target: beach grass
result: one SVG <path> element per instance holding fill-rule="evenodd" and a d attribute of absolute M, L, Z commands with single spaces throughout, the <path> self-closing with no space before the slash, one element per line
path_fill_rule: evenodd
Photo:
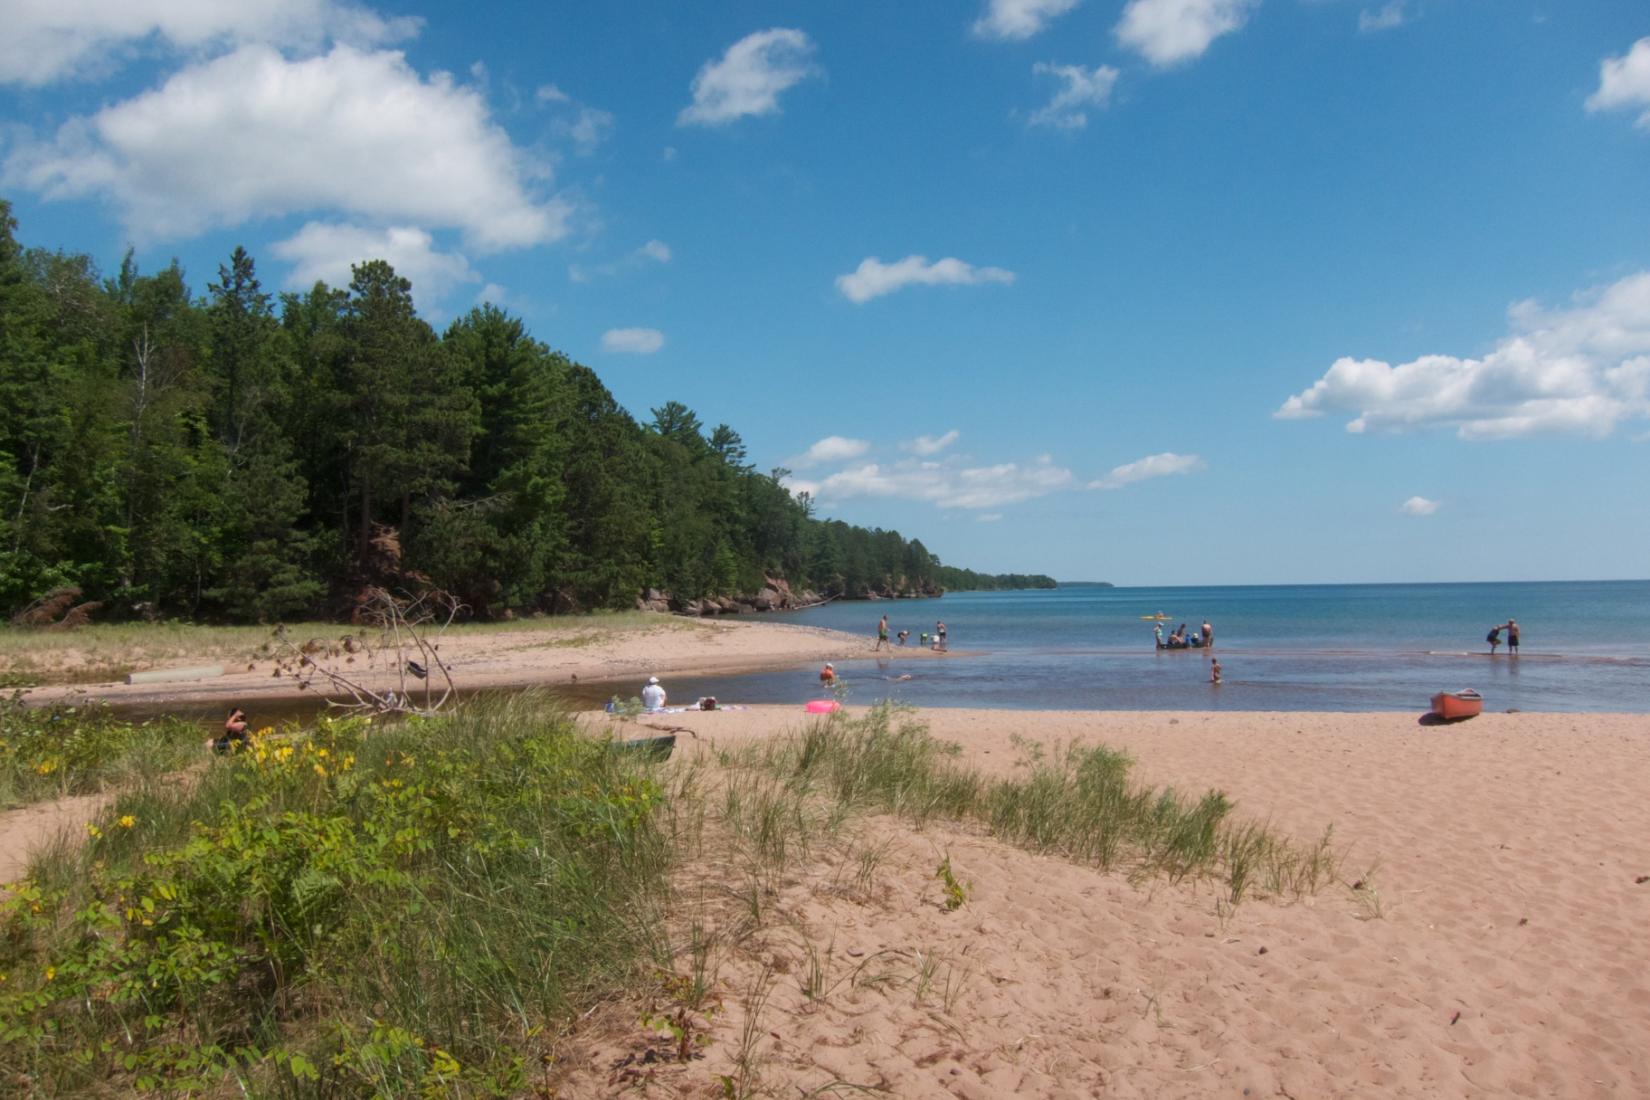
<path fill-rule="evenodd" d="M 1335 872 L 1329 843 L 1301 846 L 1232 816 L 1232 804 L 1215 791 L 1195 798 L 1132 784 L 1128 757 L 1103 747 L 1024 748 L 1023 766 L 1008 779 L 980 774 L 908 710 L 880 706 L 861 719 L 834 716 L 752 745 L 686 754 L 664 767 L 584 734 L 546 695 L 483 696 L 442 718 L 377 725 L 363 718 L 322 719 L 182 771 L 128 771 L 83 837 L 49 845 L 0 901 L 0 1075 L 30 1097 L 139 1091 L 294 1098 L 554 1095 L 556 1060 L 599 1008 L 615 1049 L 646 1050 L 723 1095 L 762 1095 L 769 1000 L 783 972 L 815 1006 L 850 988 L 900 989 L 932 1010 L 950 1013 L 970 988 L 968 963 L 915 943 L 850 962 L 808 937 L 793 912 L 798 898 L 820 890 L 860 904 L 931 904 L 950 912 L 972 905 L 973 890 L 943 850 L 894 896 L 880 880 L 893 848 L 888 822 L 961 829 L 1132 876 L 1217 882 L 1221 900 L 1313 891 Z M 715 1075 L 697 1069 L 723 1006 L 741 1010 Z M 793 968 L 775 972 L 776 944 L 801 936 Z"/>
<path fill-rule="evenodd" d="M 135 723 L 118 719 L 100 704 L 29 707 L 15 697 L 0 698 L 0 811 L 51 798 L 95 793 L 119 787 L 130 787 L 177 770 L 200 758 L 203 736 L 199 727 L 186 721 L 164 718 Z"/>
<path fill-rule="evenodd" d="M 835 807 L 836 818 L 848 810 L 895 814 L 920 826 L 941 820 L 980 827 L 1007 843 L 1144 878 L 1217 880 L 1234 904 L 1251 893 L 1302 895 L 1334 880 L 1338 866 L 1330 833 L 1306 846 L 1280 836 L 1260 823 L 1232 820 L 1232 803 L 1218 790 L 1195 796 L 1133 784 L 1129 756 L 1104 746 L 1067 745 L 1047 754 L 1038 746 L 1024 745 L 1023 775 L 995 779 L 958 761 L 959 748 L 932 737 L 914 711 L 883 703 L 858 720 L 834 716 L 730 755 L 735 766 L 779 780 L 792 801 L 788 809 L 771 793 L 764 795 L 756 848 L 766 858 L 782 858 L 790 845 L 807 844 L 811 819 L 797 807 L 818 798 Z"/>

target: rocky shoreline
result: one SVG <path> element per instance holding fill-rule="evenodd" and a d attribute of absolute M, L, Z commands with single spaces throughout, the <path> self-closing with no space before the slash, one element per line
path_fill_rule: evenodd
<path fill-rule="evenodd" d="M 860 592 L 823 595 L 810 589 L 795 591 L 784 578 L 764 576 L 764 587 L 750 595 L 705 597 L 697 599 L 685 599 L 655 588 L 648 588 L 635 602 L 635 610 L 699 617 L 794 610 L 823 605 L 836 599 L 868 600 L 939 597 L 945 590 L 933 585 L 910 586 L 903 577 L 896 582 L 889 580 L 876 587 L 867 586 Z"/>

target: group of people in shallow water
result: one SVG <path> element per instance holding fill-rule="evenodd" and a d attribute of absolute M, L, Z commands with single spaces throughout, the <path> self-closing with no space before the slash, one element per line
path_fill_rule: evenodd
<path fill-rule="evenodd" d="M 930 646 L 934 651 L 943 652 L 947 651 L 947 629 L 944 621 L 937 621 L 932 635 L 926 632 L 920 633 L 920 643 L 925 646 Z M 885 613 L 880 619 L 877 630 L 877 640 L 874 650 L 881 650 L 886 646 L 890 646 L 888 617 Z M 910 635 L 910 630 L 900 630 L 896 636 L 899 647 L 907 646 Z"/>
<path fill-rule="evenodd" d="M 1183 623 L 1165 638 L 1161 621 L 1154 626 L 1154 633 L 1157 649 L 1209 648 L 1213 646 L 1214 632 L 1211 623 L 1206 619 L 1201 623 L 1201 631 L 1187 635 L 1187 624 Z"/>

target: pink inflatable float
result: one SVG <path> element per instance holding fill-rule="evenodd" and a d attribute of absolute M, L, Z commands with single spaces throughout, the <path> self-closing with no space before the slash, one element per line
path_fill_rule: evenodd
<path fill-rule="evenodd" d="M 824 714 L 836 712 L 841 709 L 841 704 L 834 700 L 814 700 L 807 703 L 805 707 L 805 712 L 815 714 Z"/>

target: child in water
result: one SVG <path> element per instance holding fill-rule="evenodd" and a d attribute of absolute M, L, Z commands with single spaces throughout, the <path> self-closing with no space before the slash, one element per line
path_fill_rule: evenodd
<path fill-rule="evenodd" d="M 1210 684 L 1218 685 L 1222 683 L 1222 669 L 1218 658 L 1211 658 L 1210 669 Z"/>

